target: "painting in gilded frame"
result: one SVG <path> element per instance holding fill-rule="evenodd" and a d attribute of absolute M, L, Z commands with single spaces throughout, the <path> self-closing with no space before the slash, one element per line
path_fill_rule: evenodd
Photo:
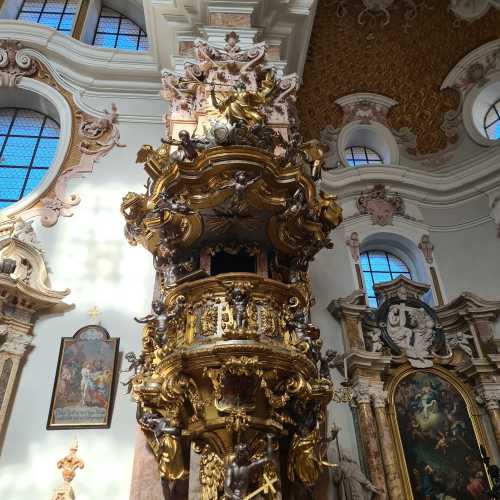
<path fill-rule="evenodd" d="M 464 399 L 457 387 L 438 372 L 423 370 L 413 371 L 398 382 L 394 390 L 394 401 L 397 424 L 412 494 L 415 500 L 443 499 L 458 500 L 485 500 L 489 497 L 483 493 L 487 485 L 486 475 L 480 456 L 477 430 Z"/>
<path fill-rule="evenodd" d="M 87 325 L 76 332 L 74 336 L 62 338 L 61 343 L 47 426 L 47 429 L 96 428 L 109 428 L 111 420 L 116 382 L 117 365 L 119 348 L 119 339 L 110 337 L 109 333 L 100 325 Z"/>

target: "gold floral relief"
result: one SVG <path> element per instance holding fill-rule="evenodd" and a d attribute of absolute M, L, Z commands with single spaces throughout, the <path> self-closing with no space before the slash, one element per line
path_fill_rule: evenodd
<path fill-rule="evenodd" d="M 438 152 L 457 139 L 456 135 L 448 138 L 441 128 L 446 112 L 456 109 L 459 104 L 458 94 L 452 90 L 441 91 L 440 86 L 451 69 L 470 51 L 500 36 L 500 10 L 492 9 L 479 20 L 472 23 L 459 22 L 448 9 L 449 2 L 438 0 L 426 0 L 427 8 L 421 8 L 405 33 L 404 9 L 391 9 L 391 20 L 386 26 L 381 23 L 359 25 L 358 16 L 364 7 L 361 1 L 348 2 L 348 8 L 345 16 L 340 18 L 337 14 L 337 0 L 320 0 L 315 19 L 309 50 L 309 54 L 304 71 L 304 82 L 299 92 L 298 109 L 304 135 L 315 138 L 326 125 L 340 126 L 342 118 L 340 108 L 334 101 L 340 97 L 358 92 L 371 92 L 384 95 L 398 101 L 399 105 L 392 108 L 389 114 L 389 124 L 396 129 L 408 127 L 417 135 L 417 149 L 414 153 L 427 154 Z"/>

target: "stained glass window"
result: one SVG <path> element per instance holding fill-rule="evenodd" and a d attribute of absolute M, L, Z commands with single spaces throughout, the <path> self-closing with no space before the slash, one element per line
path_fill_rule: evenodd
<path fill-rule="evenodd" d="M 150 48 L 146 33 L 134 22 L 120 13 L 104 6 L 101 11 L 93 43 L 94 45 L 109 48 L 116 48 L 124 50 L 141 51 L 146 51 Z"/>
<path fill-rule="evenodd" d="M 383 161 L 381 157 L 375 150 L 362 146 L 355 146 L 346 148 L 345 152 L 345 156 L 347 161 L 349 165 L 355 167 L 360 165 L 383 164 Z"/>
<path fill-rule="evenodd" d="M 370 307 L 376 308 L 378 305 L 373 286 L 376 283 L 380 283 L 390 281 L 401 275 L 405 276 L 411 280 L 411 274 L 406 264 L 399 258 L 394 255 L 384 251 L 377 251 L 373 250 L 362 253 L 360 257 L 368 303 Z"/>
<path fill-rule="evenodd" d="M 17 17 L 17 19 L 33 23 L 41 24 L 55 29 L 62 32 L 70 33 L 72 29 L 74 20 L 80 4 L 80 0 L 25 0 L 22 5 Z"/>
<path fill-rule="evenodd" d="M 0 112 L 0 208 L 4 208 L 19 200 L 33 191 L 41 182 L 51 165 L 55 156 L 59 140 L 59 125 L 48 116 L 32 110 L 16 108 L 2 108 Z"/>
<path fill-rule="evenodd" d="M 500 140 L 500 100 L 493 104 L 488 111 L 485 117 L 484 123 L 484 127 L 486 134 L 489 139 L 496 140 Z"/>

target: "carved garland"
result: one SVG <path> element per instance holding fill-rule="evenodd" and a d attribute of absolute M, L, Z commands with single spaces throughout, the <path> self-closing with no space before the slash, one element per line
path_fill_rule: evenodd
<path fill-rule="evenodd" d="M 112 104 L 111 111 L 104 110 L 102 117 L 96 117 L 83 113 L 74 102 L 72 93 L 60 85 L 51 72 L 39 59 L 24 50 L 20 42 L 11 40 L 1 40 L 0 45 L 0 87 L 16 87 L 21 78 L 31 78 L 56 89 L 64 98 L 70 107 L 72 116 L 71 142 L 57 176 L 44 194 L 37 199 L 31 207 L 21 212 L 24 220 L 40 217 L 43 225 L 47 227 L 55 225 L 61 217 L 69 217 L 73 215 L 73 208 L 80 203 L 80 196 L 76 193 L 67 194 L 66 189 L 68 181 L 74 178 L 80 178 L 92 173 L 96 162 L 108 154 L 115 146 L 124 147 L 120 142 L 120 134 L 117 124 L 118 115 L 116 106 Z M 9 224 L 21 214 L 17 213 L 9 217 Z"/>

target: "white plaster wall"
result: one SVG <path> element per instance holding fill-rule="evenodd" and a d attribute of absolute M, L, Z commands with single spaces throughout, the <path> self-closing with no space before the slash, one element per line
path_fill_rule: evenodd
<path fill-rule="evenodd" d="M 476 226 L 458 231 L 431 231 L 430 236 L 435 248 L 434 252 L 439 265 L 439 269 L 448 300 L 452 300 L 464 291 L 469 291 L 488 299 L 500 299 L 500 239 L 497 235 L 497 229 L 492 220 Z"/>
<path fill-rule="evenodd" d="M 128 499 L 135 439 L 135 406 L 122 386 L 118 386 L 111 428 L 102 430 L 45 431 L 61 336 L 73 336 L 79 328 L 91 322 L 87 313 L 95 304 L 102 311 L 101 322 L 113 337 L 120 337 L 120 353 L 140 350 L 141 328 L 132 318 L 149 312 L 154 275 L 150 255 L 141 247 L 129 247 L 123 234 L 123 220 L 119 210 L 122 197 L 129 191 L 142 191 L 146 177 L 141 166 L 135 164 L 135 152 L 144 143 L 157 143 L 162 132 L 160 123 L 146 124 L 120 123 L 122 141 L 128 147 L 114 149 L 109 156 L 98 163 L 93 174 L 83 180 L 72 181 L 68 188 L 79 193 L 83 199 L 71 218 L 62 218 L 54 228 L 43 228 L 38 223 L 36 229 L 48 256 L 53 287 L 57 289 L 71 288 L 72 292 L 65 301 L 75 304 L 75 309 L 62 315 L 43 318 L 35 325 L 33 348 L 23 369 L 0 460 L 0 499 L 5 500 L 48 499 L 62 480 L 60 472 L 56 469 L 56 462 L 65 455 L 74 438 L 79 438 L 79 455 L 86 463 L 85 469 L 78 472 L 73 484 L 78 500 L 93 500 L 100 498 L 123 500 Z M 135 99 L 138 113 L 148 105 Z M 109 107 L 109 99 L 100 108 Z"/>

